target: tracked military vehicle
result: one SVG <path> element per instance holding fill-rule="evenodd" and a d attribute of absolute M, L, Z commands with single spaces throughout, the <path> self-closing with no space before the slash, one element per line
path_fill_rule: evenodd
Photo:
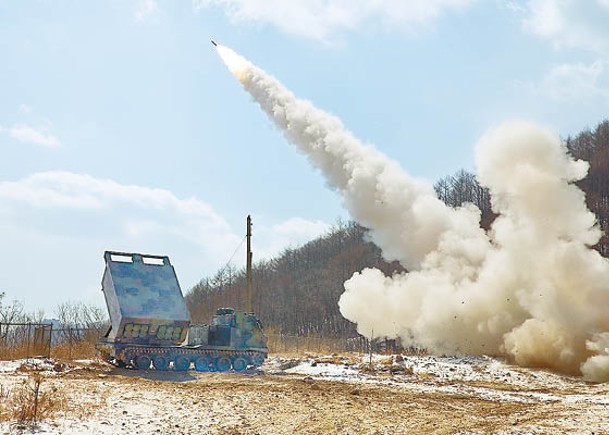
<path fill-rule="evenodd" d="M 268 355 L 267 341 L 260 322 L 253 313 L 224 308 L 217 310 L 209 325 L 191 325 L 190 317 L 174 269 L 167 256 L 160 256 L 108 251 L 104 253 L 105 269 L 102 280 L 102 287 L 109 313 L 111 324 L 107 333 L 97 342 L 97 348 L 102 357 L 118 366 L 127 366 L 143 370 L 151 369 L 184 371 L 193 368 L 198 371 L 224 371 L 233 370 L 239 372 L 260 366 Z"/>

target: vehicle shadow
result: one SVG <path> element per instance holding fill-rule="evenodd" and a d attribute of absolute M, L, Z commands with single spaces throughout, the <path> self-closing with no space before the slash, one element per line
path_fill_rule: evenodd
<path fill-rule="evenodd" d="M 117 375 L 129 377 L 161 381 L 180 382 L 188 382 L 196 380 L 202 376 L 214 374 L 230 374 L 234 376 L 262 376 L 266 375 L 266 372 L 259 368 L 246 370 L 242 372 L 238 373 L 232 371 L 222 372 L 199 372 L 191 370 L 181 372 L 169 370 L 165 371 L 153 370 L 138 370 L 131 368 L 122 368 L 114 367 L 106 374 L 111 375 Z"/>
<path fill-rule="evenodd" d="M 169 371 L 147 370 L 138 370 L 126 368 L 114 368 L 107 374 L 112 375 L 119 375 L 129 377 L 142 378 L 150 380 L 177 382 L 186 382 L 193 381 L 197 379 L 193 372 L 180 372 L 168 370 Z"/>

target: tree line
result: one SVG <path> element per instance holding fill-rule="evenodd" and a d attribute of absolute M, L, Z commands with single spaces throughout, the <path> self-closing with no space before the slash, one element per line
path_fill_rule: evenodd
<path fill-rule="evenodd" d="M 82 302 L 65 302 L 58 304 L 55 310 L 53 319 L 47 319 L 43 310 L 30 312 L 26 311 L 22 302 L 15 300 L 9 302 L 5 302 L 5 293 L 0 291 L 0 325 L 19 324 L 24 323 L 41 324 L 52 321 L 58 328 L 72 328 L 83 329 L 102 328 L 108 324 L 107 314 L 105 310 L 93 304 L 89 304 Z"/>
<path fill-rule="evenodd" d="M 576 183 L 585 193 L 587 206 L 596 216 L 604 236 L 595 247 L 605 257 L 609 257 L 609 239 L 608 235 L 609 223 L 609 120 L 605 120 L 593 129 L 587 129 L 573 137 L 568 137 L 565 141 L 568 148 L 573 157 L 588 161 L 590 166 L 587 177 Z"/>
<path fill-rule="evenodd" d="M 259 316 L 266 327 L 278 333 L 293 335 L 307 335 L 318 334 L 329 337 L 356 336 L 354 325 L 343 318 L 338 310 L 337 301 L 344 290 L 342 284 L 356 272 L 366 267 L 376 267 L 389 274 L 402 268 L 397 262 L 389 263 L 383 260 L 380 249 L 373 244 L 364 240 L 366 230 L 354 222 L 343 223 L 339 221 L 327 234 L 312 241 L 299 248 L 287 248 L 276 258 L 255 262 L 252 269 L 252 308 Z M 233 267 L 226 267 L 217 272 L 213 277 L 203 279 L 188 292 L 186 299 L 193 322 L 207 323 L 218 307 L 230 306 L 241 310 L 245 308 L 245 293 L 246 279 L 244 270 L 237 270 Z"/>

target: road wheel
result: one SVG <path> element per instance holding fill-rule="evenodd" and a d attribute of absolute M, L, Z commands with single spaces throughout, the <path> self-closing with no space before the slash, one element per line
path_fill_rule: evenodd
<path fill-rule="evenodd" d="M 225 357 L 220 357 L 216 362 L 215 366 L 216 366 L 217 371 L 221 372 L 225 372 L 231 369 L 231 362 L 229 358 Z"/>
<path fill-rule="evenodd" d="M 186 356 L 182 355 L 177 355 L 174 361 L 173 366 L 175 371 L 187 371 L 190 367 L 190 361 Z"/>
<path fill-rule="evenodd" d="M 169 366 L 169 361 L 165 356 L 161 355 L 154 355 L 152 359 L 153 363 L 154 366 L 156 370 L 163 371 L 168 370 Z"/>
<path fill-rule="evenodd" d="M 252 357 L 252 363 L 254 367 L 255 369 L 263 364 L 265 359 L 264 356 L 260 355 L 261 354 L 257 354 Z"/>
<path fill-rule="evenodd" d="M 246 370 L 247 366 L 247 362 L 244 358 L 240 357 L 238 357 L 233 360 L 232 366 L 235 372 L 242 372 Z"/>
<path fill-rule="evenodd" d="M 210 361 L 208 358 L 201 356 L 196 359 L 194 363 L 195 367 L 195 371 L 196 370 L 200 372 L 206 372 L 210 371 Z"/>
<path fill-rule="evenodd" d="M 140 370 L 146 370 L 150 369 L 151 360 L 149 356 L 144 354 L 142 355 L 137 355 L 134 362 L 135 363 L 135 367 Z"/>

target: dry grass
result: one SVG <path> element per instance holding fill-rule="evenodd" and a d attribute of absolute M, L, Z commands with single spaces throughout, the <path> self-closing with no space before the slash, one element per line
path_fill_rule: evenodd
<path fill-rule="evenodd" d="M 15 429 L 22 430 L 29 426 L 35 426 L 39 421 L 52 418 L 59 413 L 65 411 L 67 407 L 64 395 L 55 387 L 46 388 L 45 384 L 45 379 L 40 373 L 32 373 L 20 383 L 10 388 L 3 387 L 0 393 L 0 421 L 9 421 L 13 422 Z"/>
<path fill-rule="evenodd" d="M 360 372 L 370 374 L 376 374 L 376 369 L 375 367 L 368 364 L 364 364 L 360 369 Z"/>
<path fill-rule="evenodd" d="M 50 357 L 57 359 L 69 360 L 76 359 L 87 359 L 95 357 L 97 353 L 95 347 L 97 338 L 86 338 L 79 340 L 73 340 L 65 341 L 52 347 L 50 351 Z M 28 344 L 24 343 L 22 344 L 9 347 L 2 347 L 0 350 L 0 360 L 9 360 L 24 359 L 38 356 Z"/>
<path fill-rule="evenodd" d="M 316 363 L 326 363 L 340 365 L 349 366 L 353 366 L 362 363 L 362 354 L 354 353 L 347 353 L 339 354 L 335 353 L 330 355 L 316 356 L 311 356 L 307 355 L 307 357 L 312 357 Z"/>
<path fill-rule="evenodd" d="M 394 364 L 394 360 L 393 356 L 388 356 L 390 357 L 384 357 L 382 358 L 377 362 L 381 367 L 386 368 L 390 367 Z"/>
<path fill-rule="evenodd" d="M 6 420 L 5 416 L 6 410 L 6 405 L 8 404 L 11 394 L 11 388 L 7 386 L 3 385 L 0 384 L 0 421 Z"/>
<path fill-rule="evenodd" d="M 24 359 L 32 357 L 38 356 L 30 344 L 23 342 L 23 343 L 7 345 L 0 346 L 0 360 L 11 360 Z"/>
<path fill-rule="evenodd" d="M 268 346 L 271 353 L 288 357 L 299 357 L 307 353 L 326 354 L 365 354 L 369 353 L 371 344 L 363 336 L 348 339 L 344 338 L 331 338 L 316 334 L 311 334 L 299 336 L 282 334 L 280 331 L 273 328 L 267 328 L 265 334 L 268 339 Z M 421 356 L 429 354 L 425 349 L 412 346 L 404 348 L 391 344 L 391 341 L 376 340 L 372 342 L 373 354 L 381 354 L 390 355 L 398 353 L 410 356 Z"/>
<path fill-rule="evenodd" d="M 23 359 L 29 357 L 31 353 L 26 346 L 14 346 L 12 347 L 4 347 L 0 349 L 0 360 L 8 360 Z"/>
<path fill-rule="evenodd" d="M 393 365 L 390 369 L 391 374 L 412 375 L 414 374 L 414 370 L 411 366 Z"/>
<path fill-rule="evenodd" d="M 64 359 L 68 360 L 75 359 L 83 359 L 94 358 L 97 352 L 95 346 L 95 341 L 84 339 L 86 340 L 81 340 L 70 343 L 63 343 L 53 347 L 51 351 L 51 357 L 58 359 Z"/>
<path fill-rule="evenodd" d="M 268 338 L 268 346 L 271 353 L 285 355 L 301 355 L 307 352 L 324 353 L 346 352 L 347 343 L 345 339 L 328 338 L 315 335 L 299 336 L 289 336 L 270 332 L 266 334 Z"/>
<path fill-rule="evenodd" d="M 91 389 L 94 395 L 98 394 L 97 386 L 94 385 L 82 391 L 74 388 L 73 383 L 65 377 L 63 372 L 70 373 L 75 369 L 69 364 L 52 360 L 47 360 L 43 362 L 25 362 L 15 371 L 22 376 L 7 384 L 0 384 L 0 422 L 9 422 L 11 429 L 11 433 L 27 433 L 37 430 L 39 421 L 52 421 L 57 418 L 68 418 L 84 419 L 89 417 L 98 407 L 98 402 L 88 403 L 82 402 L 82 394 L 89 394 Z"/>

